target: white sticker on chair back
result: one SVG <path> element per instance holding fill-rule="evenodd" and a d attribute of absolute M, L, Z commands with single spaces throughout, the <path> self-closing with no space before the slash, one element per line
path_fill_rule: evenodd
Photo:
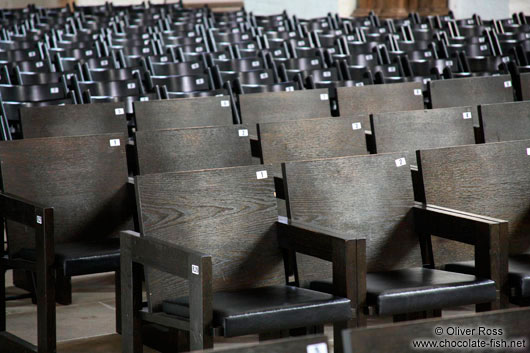
<path fill-rule="evenodd" d="M 257 179 L 266 179 L 268 177 L 267 172 L 268 171 L 265 170 L 261 171 L 257 171 L 256 174 Z"/>
<path fill-rule="evenodd" d="M 407 162 L 406 161 L 404 157 L 401 158 L 397 159 L 396 158 L 395 163 L 396 167 L 400 167 L 406 165 Z"/>
<path fill-rule="evenodd" d="M 111 147 L 115 147 L 120 146 L 120 140 L 118 139 L 111 139 L 110 141 L 109 139 L 109 144 Z"/>
<path fill-rule="evenodd" d="M 248 129 L 239 129 L 238 132 L 239 137 L 247 137 L 248 135 Z"/>
<path fill-rule="evenodd" d="M 123 108 L 116 108 L 115 111 L 115 115 L 123 115 L 125 113 Z"/>
<path fill-rule="evenodd" d="M 328 348 L 326 343 L 318 343 L 316 344 L 312 344 L 307 346 L 306 348 L 306 352 L 309 353 L 328 353 Z"/>

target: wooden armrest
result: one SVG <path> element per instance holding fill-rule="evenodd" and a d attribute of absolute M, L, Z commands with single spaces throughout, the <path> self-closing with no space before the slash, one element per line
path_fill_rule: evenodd
<path fill-rule="evenodd" d="M 44 223 L 45 210 L 50 210 L 53 215 L 53 209 L 13 195 L 5 193 L 0 193 L 0 216 L 7 219 L 23 224 L 30 227 L 35 228 L 39 225 Z M 36 217 L 38 216 L 42 217 L 39 219 Z"/>

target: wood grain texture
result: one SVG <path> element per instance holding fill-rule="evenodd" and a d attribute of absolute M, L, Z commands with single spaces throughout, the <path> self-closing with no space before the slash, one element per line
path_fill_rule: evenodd
<path fill-rule="evenodd" d="M 126 138 L 123 134 L 107 134 L 100 135 L 30 139 L 0 142 L 0 160 L 4 191 L 46 206 L 54 208 L 55 243 L 59 243 L 80 240 L 94 240 L 116 235 L 122 230 L 129 229 L 133 226 L 131 201 L 133 201 L 127 190 L 128 177 L 125 152 Z M 13 222 L 8 222 L 8 234 L 9 248 L 12 253 L 23 247 L 34 247 L 32 230 Z M 120 139 L 120 146 L 110 147 L 109 140 Z"/>
<path fill-rule="evenodd" d="M 428 351 L 413 346 L 412 341 L 417 340 L 431 340 L 438 341 L 447 340 L 451 341 L 466 340 L 472 336 L 447 334 L 454 328 L 469 329 L 474 329 L 473 339 L 480 339 L 490 343 L 490 339 L 518 340 L 525 339 L 525 348 L 513 348 L 499 349 L 499 351 L 528 351 L 528 329 L 530 313 L 530 309 L 526 308 L 511 309 L 450 318 L 421 320 L 396 324 L 389 324 L 365 328 L 361 328 L 345 331 L 343 335 L 345 342 L 345 353 L 397 352 L 402 353 L 411 353 L 421 351 Z M 502 330 L 502 334 L 498 336 L 479 331 L 479 327 Z M 473 352 L 480 351 L 480 348 L 459 348 L 457 352 Z M 442 335 L 435 334 L 435 328 L 443 328 Z"/>
<path fill-rule="evenodd" d="M 274 183 L 272 177 L 257 179 L 256 172 L 268 170 L 270 166 L 259 165 L 198 171 L 145 175 L 136 177 L 137 196 L 142 236 L 161 239 L 193 250 L 212 255 L 213 269 L 213 290 L 245 288 L 285 283 L 283 261 L 277 242 L 276 226 L 277 214 L 274 192 Z M 149 270 L 146 272 L 149 304 L 151 309 L 158 311 L 162 299 L 187 295 L 187 281 L 159 272 Z"/>
<path fill-rule="evenodd" d="M 477 77 L 430 81 L 428 86 L 430 91 L 432 108 L 440 108 L 464 106 L 472 106 L 489 103 L 495 103 L 510 102 L 514 100 L 512 86 L 505 87 L 505 82 L 511 81 L 511 75 L 503 75 L 499 76 Z"/>
<path fill-rule="evenodd" d="M 125 109 L 124 103 L 101 103 L 99 104 L 86 104 L 21 108 L 20 113 L 23 137 L 28 138 L 50 137 L 84 135 L 111 133 L 124 133 L 127 137 L 127 123 L 125 114 L 121 114 L 117 115 L 115 110 L 120 108 Z"/>
<path fill-rule="evenodd" d="M 379 85 L 370 85 L 358 87 L 341 87 L 337 88 L 337 95 L 340 113 L 341 116 L 350 116 L 353 114 L 371 114 L 383 112 L 397 111 L 420 110 L 424 109 L 423 96 L 414 94 L 414 90 L 423 88 L 421 83 L 412 82 L 410 83 L 402 83 Z"/>
<path fill-rule="evenodd" d="M 521 88 L 521 92 L 522 100 L 530 100 L 530 73 L 522 73 L 521 75 L 520 73 Z"/>
<path fill-rule="evenodd" d="M 278 163 L 288 161 L 333 157 L 368 154 L 366 144 L 363 123 L 360 119 L 351 117 L 335 118 L 325 118 L 289 121 L 284 122 L 262 123 L 258 124 L 258 135 L 261 146 L 262 156 L 262 163 Z"/>
<path fill-rule="evenodd" d="M 374 114 L 371 118 L 371 127 L 375 142 L 377 153 L 383 153 L 405 151 L 410 151 L 410 164 L 416 165 L 415 151 L 421 149 L 442 147 L 475 143 L 472 117 L 478 115 L 476 107 L 458 107 L 456 108 L 445 108 L 429 110 L 420 110 L 405 112 L 391 112 Z M 464 119 L 463 113 L 471 113 L 471 117 Z"/>
<path fill-rule="evenodd" d="M 492 217 L 509 221 L 510 245 L 510 253 L 521 253 L 530 248 L 530 192 L 528 186 L 530 182 L 530 157 L 527 153 L 527 148 L 530 148 L 530 140 L 504 142 L 426 150 L 419 150 L 418 155 L 419 169 L 423 179 L 427 203 L 453 209 Z M 432 243 L 436 263 L 441 264 L 448 261 L 469 260 L 473 258 L 472 248 L 447 244 L 439 245 Z"/>
<path fill-rule="evenodd" d="M 288 212 L 292 220 L 322 226 L 353 237 L 366 237 L 367 271 L 379 271 L 417 266 L 421 266 L 422 262 L 418 239 L 412 228 L 412 207 L 414 203 L 409 163 L 397 168 L 395 160 L 403 157 L 408 160 L 407 153 L 392 153 L 392 154 L 346 157 L 310 161 L 288 162 L 283 164 L 283 175 L 286 186 Z M 308 258 L 299 260 L 298 267 L 302 280 L 313 280 L 311 277 L 330 278 L 331 274 L 329 264 Z"/>
<path fill-rule="evenodd" d="M 239 99 L 242 118 L 242 122 L 249 126 L 249 131 L 253 137 L 257 135 L 256 128 L 257 123 L 275 122 L 282 121 L 326 117 L 331 116 L 330 104 L 329 99 L 321 99 L 321 95 L 328 95 L 328 89 L 315 89 L 287 92 L 275 92 L 259 93 L 240 95 Z"/>
<path fill-rule="evenodd" d="M 242 125 L 228 126 L 145 131 L 136 132 L 136 145 L 138 160 L 139 174 L 146 174 L 215 168 L 249 165 L 253 164 L 247 127 Z M 238 136 L 240 131 L 247 130 L 247 136 Z"/>
<path fill-rule="evenodd" d="M 205 97 L 181 99 L 176 99 L 138 102 L 134 102 L 134 106 L 137 128 L 138 131 L 205 126 L 214 126 L 231 125 L 233 124 L 230 100 L 228 96 L 220 97 Z M 221 106 L 223 105 L 230 104 L 227 106 Z"/>
<path fill-rule="evenodd" d="M 204 353 L 220 352 L 223 353 L 287 353 L 285 352 L 294 353 L 308 353 L 307 346 L 322 343 L 327 347 L 328 338 L 324 335 L 310 335 L 308 336 L 296 337 L 274 340 L 261 342 L 258 344 L 246 344 L 239 347 L 200 351 Z M 325 351 L 319 351 L 323 353 Z"/>
<path fill-rule="evenodd" d="M 480 125 L 484 134 L 485 142 L 496 142 L 526 139 L 530 139 L 530 101 L 516 102 L 496 104 L 488 104 L 479 106 L 480 118 Z"/>

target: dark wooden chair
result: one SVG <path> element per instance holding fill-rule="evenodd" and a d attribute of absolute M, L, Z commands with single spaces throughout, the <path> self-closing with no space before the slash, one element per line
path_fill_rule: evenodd
<path fill-rule="evenodd" d="M 210 97 L 188 98 L 139 102 L 134 102 L 134 107 L 136 122 L 136 129 L 139 131 L 206 126 L 233 125 L 232 108 L 233 104 L 230 96 L 221 96 L 219 97 Z"/>
<path fill-rule="evenodd" d="M 530 323 L 530 308 L 515 308 L 471 315 L 439 319 L 422 320 L 411 322 L 345 330 L 343 334 L 345 344 L 344 353 L 378 353 L 389 352 L 412 353 L 420 351 L 437 350 L 428 344 L 438 345 L 436 347 L 454 347 L 455 351 L 468 352 L 481 350 L 479 346 L 470 346 L 479 342 L 466 342 L 470 339 L 483 341 L 490 347 L 495 347 L 501 351 L 503 346 L 505 351 L 523 351 L 528 350 L 528 327 Z M 469 348 L 455 348 L 462 347 L 467 343 Z M 463 331 L 469 329 L 474 331 Z"/>
<path fill-rule="evenodd" d="M 136 136 L 136 146 L 138 161 L 138 174 L 146 174 L 215 168 L 249 165 L 253 164 L 247 126 L 242 125 L 226 126 L 145 131 L 137 131 Z"/>
<path fill-rule="evenodd" d="M 56 106 L 35 107 L 21 108 L 20 114 L 23 138 L 32 138 L 65 136 L 86 135 L 110 133 L 123 133 L 127 136 L 127 122 L 125 112 L 125 107 L 123 103 L 101 103 L 99 104 L 87 104 Z"/>
<path fill-rule="evenodd" d="M 141 235 L 133 232 L 123 232 L 121 238 L 122 306 L 123 350 L 129 352 L 141 352 L 142 340 L 141 329 L 145 323 L 156 323 L 176 330 L 189 331 L 190 349 L 203 349 L 212 347 L 214 334 L 230 337 L 259 332 L 262 338 L 273 332 L 319 325 L 334 321 L 335 347 L 341 347 L 340 330 L 352 325 L 352 282 L 345 280 L 351 277 L 348 268 L 353 265 L 357 248 L 364 246 L 364 239 L 346 239 L 340 235 L 298 226 L 278 223 L 273 179 L 267 174 L 270 166 L 256 165 L 251 166 L 135 176 L 135 182 L 140 220 Z M 296 287 L 290 284 L 294 275 L 294 252 L 301 252 L 333 262 L 334 284 L 341 297 Z M 142 309 L 141 283 L 142 265 L 145 267 L 148 308 Z"/>
<path fill-rule="evenodd" d="M 0 193 L 0 218 L 2 234 L 4 234 L 6 222 L 14 222 L 26 228 L 29 241 L 33 241 L 35 245 L 35 261 L 31 262 L 14 258 L 6 254 L 0 257 L 0 345 L 2 351 L 13 352 L 56 353 L 56 324 L 54 268 L 55 257 L 54 246 L 54 219 L 53 208 L 45 207 L 6 193 Z M 6 282 L 5 271 L 15 269 L 33 272 L 36 286 L 37 318 L 37 346 L 30 343 L 6 331 Z"/>
<path fill-rule="evenodd" d="M 530 73 L 521 73 L 520 76 L 521 92 L 521 96 L 522 100 L 530 100 Z"/>
<path fill-rule="evenodd" d="M 424 100 L 422 90 L 422 83 L 412 82 L 409 83 L 402 83 L 375 85 L 371 85 L 355 87 L 341 87 L 337 88 L 337 95 L 339 110 L 341 116 L 350 116 L 354 114 L 371 114 L 383 112 L 397 111 L 424 110 Z"/>
<path fill-rule="evenodd" d="M 514 101 L 514 93 L 512 85 L 512 80 L 510 75 L 502 75 L 498 76 L 493 76 L 462 78 L 430 81 L 428 85 L 430 96 L 431 108 L 440 108 L 466 106 L 474 106 L 482 104 L 510 102 Z"/>
<path fill-rule="evenodd" d="M 328 338 L 324 335 L 312 335 L 310 336 L 306 336 L 289 338 L 276 340 L 254 344 L 243 345 L 235 348 L 231 348 L 200 351 L 206 353 L 218 352 L 225 353 L 328 353 Z"/>
<path fill-rule="evenodd" d="M 526 139 L 530 139 L 530 116 L 528 113 L 530 110 L 530 101 L 517 102 L 494 104 L 485 104 L 478 107 L 480 118 L 480 129 L 484 143 Z"/>
<path fill-rule="evenodd" d="M 458 107 L 402 112 L 395 112 L 379 113 L 371 115 L 371 129 L 376 153 L 383 153 L 403 151 L 414 151 L 421 149 L 470 144 L 475 144 L 473 117 L 478 115 L 476 107 Z M 411 153 L 410 165 L 416 166 L 415 154 Z"/>
<path fill-rule="evenodd" d="M 313 90 L 304 90 L 288 92 L 275 92 L 259 93 L 240 95 L 239 100 L 242 122 L 248 126 L 251 137 L 257 136 L 256 127 L 256 123 L 262 123 L 314 118 L 327 117 L 331 116 L 331 110 L 328 89 L 315 89 Z"/>
<path fill-rule="evenodd" d="M 265 164 L 289 161 L 364 154 L 368 154 L 365 135 L 366 120 L 353 117 L 333 117 L 331 118 L 305 119 L 281 122 L 261 123 L 257 125 L 259 142 L 261 147 L 261 162 Z"/>
<path fill-rule="evenodd" d="M 133 226 L 132 217 L 134 206 L 134 199 L 128 189 L 128 178 L 125 151 L 126 138 L 124 134 L 115 134 L 29 139 L 0 142 L 0 150 L 1 170 L 3 193 L 10 194 L 50 207 L 54 209 L 53 236 L 55 252 L 56 300 L 63 305 L 72 303 L 71 277 L 81 275 L 119 270 L 120 245 L 118 235 L 119 231 Z M 35 251 L 30 228 L 8 220 L 7 225 L 7 234 L 9 258 L 35 263 L 41 255 Z M 25 274 L 15 270 L 14 281 L 16 286 L 31 290 L 32 286 L 27 283 Z"/>
<path fill-rule="evenodd" d="M 510 257 L 504 257 L 500 260 L 509 267 L 509 275 L 501 285 L 505 299 L 508 295 L 513 303 L 524 303 L 530 296 L 530 225 L 530 216 L 528 209 L 530 202 L 530 190 L 528 186 L 530 182 L 530 140 L 513 141 L 418 151 L 418 161 L 426 200 L 429 204 L 456 209 L 462 212 L 472 212 L 509 221 L 509 236 L 499 239 L 501 247 L 509 248 Z M 442 245 L 456 256 L 451 262 L 436 261 L 440 264 L 447 264 L 446 269 L 460 272 L 471 273 L 477 272 L 472 261 L 474 251 L 468 247 L 450 247 L 446 244 Z M 433 244 L 435 251 L 437 244 Z M 456 263 L 452 261 L 465 261 Z"/>
<path fill-rule="evenodd" d="M 448 210 L 442 210 L 414 203 L 412 185 L 407 153 L 400 153 L 291 162 L 282 164 L 288 215 L 291 220 L 329 228 L 346 235 L 366 237 L 367 246 L 365 257 L 357 258 L 357 265 L 350 270 L 355 272 L 358 280 L 356 305 L 358 313 L 362 313 L 366 306 L 373 308 L 378 315 L 393 315 L 395 320 L 415 317 L 428 311 L 437 311 L 454 305 L 469 304 L 496 303 L 496 293 L 495 282 L 487 278 L 496 278 L 496 273 L 490 276 L 490 268 L 499 269 L 497 247 L 493 250 L 482 248 L 498 233 L 499 222 L 481 219 Z M 429 247 L 429 235 L 435 235 L 474 245 L 481 262 L 480 276 L 456 276 L 450 272 L 437 270 L 430 258 L 423 256 Z M 332 293 L 329 279 L 331 275 L 329 266 L 319 261 L 299 258 L 298 272 L 312 283 L 301 283 L 317 290 Z M 359 314 L 358 325 L 364 325 L 364 319 Z"/>

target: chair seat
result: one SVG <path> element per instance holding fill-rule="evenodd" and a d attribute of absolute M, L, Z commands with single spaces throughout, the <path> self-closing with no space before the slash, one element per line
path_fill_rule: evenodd
<path fill-rule="evenodd" d="M 455 306 L 490 302 L 496 299 L 496 290 L 494 281 L 487 279 L 479 279 L 472 275 L 432 269 L 420 268 L 410 268 L 385 272 L 367 273 L 367 304 L 375 307 L 380 315 L 391 315 L 439 309 Z M 310 284 L 311 289 L 329 293 L 333 290 L 331 281 L 315 281 Z"/>
<path fill-rule="evenodd" d="M 226 291 L 213 293 L 213 323 L 215 327 L 223 327 L 225 337 L 231 337 L 243 335 L 316 325 L 337 321 L 349 320 L 353 317 L 349 299 L 342 298 L 331 295 L 302 288 L 279 285 L 236 291 Z M 163 301 L 162 310 L 167 314 L 189 318 L 189 306 L 187 296 L 176 299 Z"/>
<path fill-rule="evenodd" d="M 97 241 L 64 243 L 55 245 L 55 262 L 56 266 L 60 271 L 64 271 L 64 276 L 73 276 L 114 271 L 120 268 L 120 242 L 119 238 L 110 238 Z M 35 261 L 35 249 L 22 249 L 15 257 L 31 261 Z"/>
<path fill-rule="evenodd" d="M 512 296 L 517 297 L 530 297 L 530 253 L 522 253 L 524 254 L 513 255 L 509 256 L 508 263 L 508 278 L 512 292 Z M 469 274 L 474 274 L 475 270 L 474 261 L 468 261 L 464 262 L 461 262 L 444 265 L 445 270 Z"/>

